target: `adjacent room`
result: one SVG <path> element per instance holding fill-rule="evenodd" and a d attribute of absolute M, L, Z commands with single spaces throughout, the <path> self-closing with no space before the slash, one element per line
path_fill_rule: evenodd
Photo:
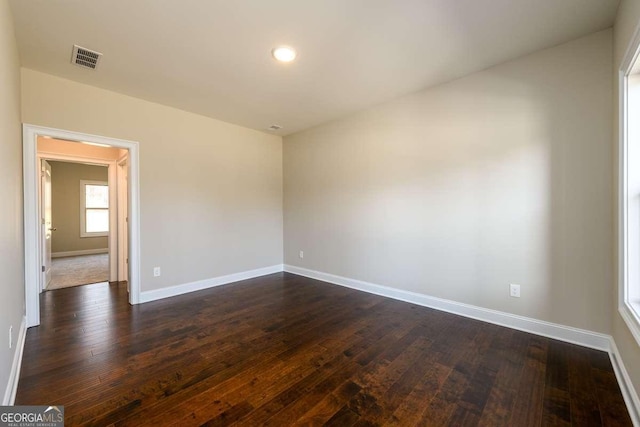
<path fill-rule="evenodd" d="M 126 270 L 126 235 L 118 232 L 127 221 L 126 209 L 127 187 L 123 183 L 126 178 L 122 165 L 126 163 L 129 154 L 126 150 L 100 146 L 85 141 L 75 142 L 56 139 L 49 136 L 40 136 L 36 139 L 37 161 L 39 167 L 38 210 L 42 219 L 41 243 L 40 248 L 42 269 L 41 290 L 46 291 L 108 281 L 126 281 L 128 277 L 120 272 Z M 112 274 L 112 268 L 118 271 L 118 278 Z"/>
<path fill-rule="evenodd" d="M 68 162 L 52 161 L 48 163 L 51 171 L 52 205 L 52 218 L 55 225 L 52 230 L 52 267 L 51 280 L 45 287 L 49 290 L 108 281 L 109 277 L 108 256 L 108 193 L 107 168 L 103 166 Z"/>
<path fill-rule="evenodd" d="M 640 71 L 640 0 L 527 0 L 207 1 L 0 0 L 0 272 L 0 335 L 0 382 L 8 412 L 38 404 L 34 410 L 59 415 L 66 425 L 238 425 L 441 426 L 640 425 L 640 192 L 637 76 Z"/>

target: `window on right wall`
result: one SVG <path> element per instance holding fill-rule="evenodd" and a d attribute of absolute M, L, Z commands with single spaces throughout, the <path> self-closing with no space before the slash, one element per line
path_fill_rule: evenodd
<path fill-rule="evenodd" d="M 637 31 L 628 49 L 619 72 L 619 220 L 618 238 L 619 242 L 619 311 L 640 346 L 640 58 L 640 31 Z"/>

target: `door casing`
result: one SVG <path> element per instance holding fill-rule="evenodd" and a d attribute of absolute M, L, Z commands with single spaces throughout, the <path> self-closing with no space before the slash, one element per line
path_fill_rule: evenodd
<path fill-rule="evenodd" d="M 140 235 L 139 200 L 139 146 L 137 142 L 59 129 L 27 124 L 23 124 L 23 163 L 24 197 L 24 233 L 25 267 L 25 311 L 27 327 L 40 325 L 40 306 L 39 302 L 40 286 L 41 264 L 42 259 L 40 242 L 41 218 L 39 210 L 39 193 L 40 169 L 37 150 L 37 136 L 48 136 L 73 142 L 87 142 L 107 145 L 128 150 L 128 194 L 129 242 L 129 304 L 138 304 L 140 300 Z"/>

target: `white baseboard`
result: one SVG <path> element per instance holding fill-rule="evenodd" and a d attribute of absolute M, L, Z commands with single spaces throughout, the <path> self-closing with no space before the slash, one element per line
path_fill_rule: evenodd
<path fill-rule="evenodd" d="M 444 311 L 463 316 L 543 336 L 554 339 L 608 352 L 618 382 L 634 426 L 640 426 L 640 400 L 621 358 L 613 337 L 608 335 L 507 313 L 412 292 L 388 287 L 371 283 L 290 265 L 284 265 L 284 271 L 366 292 Z"/>
<path fill-rule="evenodd" d="M 635 389 L 623 362 L 613 338 L 611 336 L 610 343 L 610 349 L 609 354 L 613 368 L 630 416 L 634 426 L 640 426 L 640 399 Z"/>
<path fill-rule="evenodd" d="M 94 249 L 80 250 L 72 251 L 54 252 L 51 254 L 52 258 L 68 257 L 75 256 L 89 255 L 98 254 L 108 253 L 108 248 L 103 248 L 101 249 Z"/>
<path fill-rule="evenodd" d="M 284 271 L 367 292 L 463 316 L 539 335 L 604 351 L 610 351 L 610 336 L 603 334 L 508 313 L 430 296 L 423 294 L 388 287 L 358 280 L 316 271 L 289 265 L 284 265 Z"/>
<path fill-rule="evenodd" d="M 18 385 L 23 355 L 24 346 L 26 335 L 26 317 L 23 317 L 17 338 L 13 361 L 9 377 L 4 396 L 2 406 L 14 405 Z"/>
<path fill-rule="evenodd" d="M 408 291 L 402 290 L 290 265 L 280 265 L 271 266 L 155 290 L 141 292 L 141 303 L 148 302 L 253 278 L 284 271 L 342 286 L 455 314 L 575 344 L 608 352 L 617 379 L 631 418 L 634 425 L 640 426 L 640 400 L 617 349 L 614 339 L 608 335 L 516 315 Z M 12 367 L 4 398 L 3 405 L 13 405 L 16 395 L 26 334 L 26 318 L 23 318 L 18 338 Z"/>
<path fill-rule="evenodd" d="M 283 265 L 280 264 L 271 266 L 217 277 L 183 284 L 159 289 L 141 292 L 140 297 L 140 303 L 148 302 L 201 290 L 222 285 L 266 275 L 281 272 L 283 271 Z"/>

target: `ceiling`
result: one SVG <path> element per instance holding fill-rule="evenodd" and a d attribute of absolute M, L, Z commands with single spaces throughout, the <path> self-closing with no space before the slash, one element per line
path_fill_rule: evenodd
<path fill-rule="evenodd" d="M 22 66 L 29 68 L 263 131 L 273 124 L 284 126 L 277 134 L 290 134 L 383 102 L 392 98 L 457 78 L 484 68 L 612 26 L 619 0 L 210 0 L 11 0 Z M 70 63 L 73 44 L 102 52 L 103 56 L 97 70 L 86 70 Z M 296 47 L 299 58 L 291 64 L 277 63 L 270 55 L 272 48 L 282 44 Z"/>

